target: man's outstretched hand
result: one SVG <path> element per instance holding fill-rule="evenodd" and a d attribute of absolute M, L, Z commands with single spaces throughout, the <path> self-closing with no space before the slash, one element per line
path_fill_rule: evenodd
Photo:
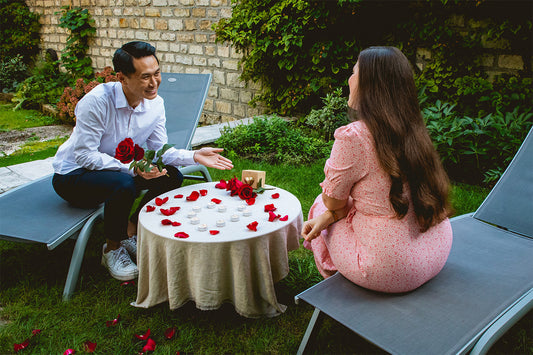
<path fill-rule="evenodd" d="M 213 148 L 205 147 L 194 152 L 194 160 L 199 163 L 205 166 L 222 170 L 228 170 L 233 168 L 232 161 L 218 154 L 224 150 L 221 148 Z"/>

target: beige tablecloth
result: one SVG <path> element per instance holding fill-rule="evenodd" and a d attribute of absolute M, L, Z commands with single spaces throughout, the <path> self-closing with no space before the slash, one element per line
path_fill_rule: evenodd
<path fill-rule="evenodd" d="M 232 302 L 237 312 L 246 317 L 275 316 L 285 311 L 286 307 L 278 303 L 273 284 L 286 276 L 289 271 L 287 251 L 297 249 L 303 218 L 299 201 L 287 191 L 277 188 L 259 195 L 254 205 L 244 207 L 252 216 L 243 216 L 243 201 L 236 196 L 230 197 L 227 191 L 214 188 L 215 182 L 187 186 L 165 194 L 159 197 L 169 197 L 169 201 L 152 212 L 146 212 L 146 206 L 140 214 L 138 230 L 138 261 L 139 273 L 137 298 L 134 306 L 147 308 L 168 301 L 170 309 L 176 309 L 190 300 L 195 302 L 197 308 L 204 310 L 218 309 L 224 302 Z M 269 214 L 264 211 L 264 205 L 274 204 L 280 217 L 288 216 L 285 222 L 278 218 L 272 222 L 268 221 Z M 191 193 L 202 189 L 208 193 L 192 203 L 184 199 Z M 172 216 L 161 215 L 160 208 L 168 209 L 173 206 L 181 208 Z M 201 223 L 192 225 L 189 216 L 194 206 Z M 188 239 L 178 239 L 173 235 L 181 230 L 190 235 Z M 245 225 L 253 221 L 258 221 L 257 233 L 250 230 Z M 162 219 L 180 222 L 181 226 L 162 225 Z M 214 208 L 206 207 L 213 198 L 223 201 Z M 197 231 L 200 224 L 207 224 L 208 231 Z M 221 204 L 227 207 L 225 213 L 217 210 Z M 231 222 L 231 216 L 239 215 L 239 221 Z M 216 226 L 216 222 L 223 220 L 226 224 L 222 227 Z M 220 234 L 210 235 L 209 230 L 217 230 Z M 276 200 L 271 197 L 276 192 L 280 195 Z M 146 205 L 155 206 L 154 200 Z M 183 197 L 173 198 L 181 193 Z"/>

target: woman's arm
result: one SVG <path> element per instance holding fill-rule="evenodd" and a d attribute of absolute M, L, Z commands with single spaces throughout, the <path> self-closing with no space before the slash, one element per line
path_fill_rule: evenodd
<path fill-rule="evenodd" d="M 304 223 L 301 234 L 308 242 L 319 236 L 322 230 L 326 229 L 329 225 L 338 221 L 346 216 L 348 212 L 346 206 L 348 200 L 341 200 L 335 199 L 324 194 L 322 194 L 323 201 L 328 210 L 316 217 Z"/>

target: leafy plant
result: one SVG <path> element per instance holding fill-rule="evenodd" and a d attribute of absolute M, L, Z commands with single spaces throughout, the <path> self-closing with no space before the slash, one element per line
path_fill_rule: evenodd
<path fill-rule="evenodd" d="M 0 91 L 5 92 L 11 92 L 15 90 L 20 82 L 24 80 L 27 75 L 27 66 L 23 61 L 23 57 L 19 54 L 11 58 L 6 57 L 0 61 Z"/>
<path fill-rule="evenodd" d="M 347 118 L 347 98 L 343 93 L 341 88 L 337 88 L 333 93 L 328 93 L 324 99 L 323 97 L 323 107 L 319 109 L 313 109 L 305 118 L 305 123 L 321 134 L 326 141 L 332 141 L 335 130 L 339 127 L 345 125 L 350 122 Z"/>
<path fill-rule="evenodd" d="M 215 143 L 226 150 L 228 155 L 235 155 L 258 161 L 264 161 L 272 163 L 299 164 L 306 164 L 329 155 L 331 145 L 320 139 L 306 136 L 302 131 L 290 123 L 275 115 L 270 117 L 255 117 L 252 123 L 245 125 L 227 126 L 223 128 L 221 137 Z"/>
<path fill-rule="evenodd" d="M 78 7 L 62 6 L 62 15 L 58 26 L 70 30 L 70 34 L 67 39 L 66 47 L 61 56 L 62 64 L 69 73 L 74 77 L 90 78 L 93 73 L 91 57 L 87 56 L 90 41 L 96 32 L 96 29 L 93 27 L 94 21 L 91 17 L 88 10 Z"/>

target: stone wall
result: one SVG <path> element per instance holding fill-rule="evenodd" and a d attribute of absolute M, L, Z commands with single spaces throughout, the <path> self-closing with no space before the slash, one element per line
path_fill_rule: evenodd
<path fill-rule="evenodd" d="M 210 27 L 222 18 L 231 17 L 231 0 L 27 0 L 28 5 L 32 11 L 41 14 L 42 34 L 41 49 L 52 48 L 60 54 L 65 47 L 68 31 L 58 26 L 62 5 L 79 6 L 88 10 L 95 21 L 96 33 L 89 53 L 96 71 L 112 65 L 112 58 L 114 51 L 126 42 L 137 40 L 149 42 L 156 47 L 162 70 L 166 72 L 201 73 L 212 73 L 212 82 L 204 108 L 201 123 L 206 124 L 225 122 L 257 115 L 262 113 L 261 108 L 254 108 L 247 104 L 260 88 L 253 84 L 247 85 L 239 79 L 241 71 L 239 63 L 241 55 L 235 51 L 231 45 L 215 43 L 215 33 Z"/>

